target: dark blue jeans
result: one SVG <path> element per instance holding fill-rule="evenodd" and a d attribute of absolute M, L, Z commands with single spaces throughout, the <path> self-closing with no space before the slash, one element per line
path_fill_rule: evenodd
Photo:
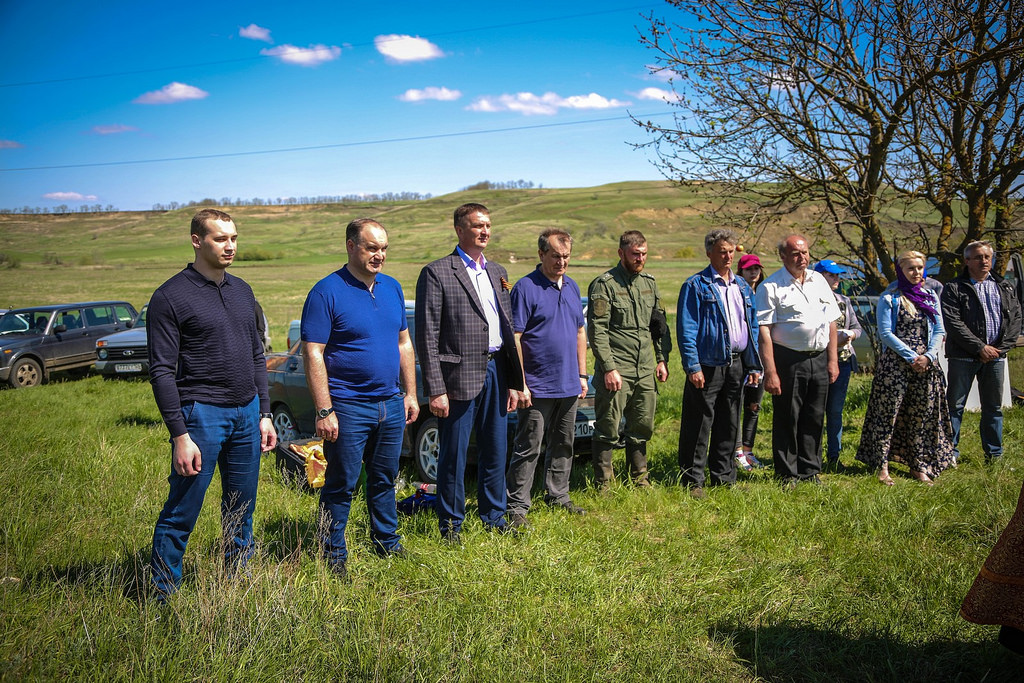
<path fill-rule="evenodd" d="M 324 451 L 327 464 L 324 484 L 320 492 L 320 510 L 325 523 L 324 548 L 328 561 L 337 565 L 347 562 L 345 531 L 350 512 L 352 496 L 365 463 L 367 479 L 367 504 L 370 520 L 370 538 L 376 552 L 383 554 L 398 547 L 400 539 L 397 530 L 397 515 L 394 485 L 398 470 L 405 424 L 404 396 L 398 395 L 385 400 L 349 401 L 333 401 L 339 425 L 338 439 L 334 442 L 324 441 Z"/>
<path fill-rule="evenodd" d="M 153 584 L 160 594 L 168 595 L 176 591 L 181 582 L 183 557 L 189 537 L 199 516 L 203 501 L 216 467 L 220 465 L 222 493 L 221 508 L 224 551 L 229 568 L 243 567 L 253 552 L 252 516 L 255 508 L 260 461 L 261 441 L 259 426 L 259 400 L 255 397 L 249 405 L 234 407 L 216 406 L 196 402 L 182 405 L 182 413 L 190 437 L 202 454 L 201 471 L 195 476 L 181 476 L 172 470 L 168 479 L 170 486 L 169 496 L 155 526 L 151 559 Z"/>
<path fill-rule="evenodd" d="M 947 397 L 948 405 L 954 436 L 953 441 L 958 457 L 960 430 L 964 408 L 973 383 L 976 376 L 978 383 L 978 390 L 981 409 L 980 435 L 985 456 L 989 458 L 1003 455 L 1002 436 L 1003 419 L 1002 408 L 1002 399 L 1006 359 L 1002 358 L 985 363 L 978 360 L 948 358 Z"/>
<path fill-rule="evenodd" d="M 829 385 L 827 397 L 825 414 L 826 422 L 826 454 L 828 462 L 839 462 L 843 425 L 843 411 L 851 374 L 856 368 L 855 356 L 848 360 L 839 362 L 839 374 L 835 382 Z"/>
<path fill-rule="evenodd" d="M 478 512 L 485 526 L 500 527 L 505 526 L 506 500 L 507 404 L 507 390 L 505 382 L 501 380 L 494 359 L 488 363 L 484 386 L 474 400 L 464 401 L 450 400 L 449 417 L 438 419 L 439 440 L 437 492 L 439 525 L 442 535 L 449 535 L 460 530 L 465 517 L 465 471 L 471 433 L 476 430 L 478 497 Z"/>

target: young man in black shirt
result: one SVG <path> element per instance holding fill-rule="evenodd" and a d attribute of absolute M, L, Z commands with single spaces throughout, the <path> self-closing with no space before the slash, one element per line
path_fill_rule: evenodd
<path fill-rule="evenodd" d="M 150 300 L 147 321 L 151 381 L 156 401 L 170 433 L 172 450 L 169 496 L 155 526 L 152 554 L 152 579 L 158 599 L 164 600 L 178 589 L 181 579 L 183 554 L 217 464 L 221 468 L 222 491 L 221 507 L 225 553 L 230 572 L 244 565 L 253 552 L 252 519 L 255 503 L 261 452 L 276 447 L 276 436 L 271 419 L 263 345 L 256 328 L 256 305 L 252 290 L 244 281 L 226 273 L 236 254 L 237 231 L 229 214 L 207 208 L 194 215 L 191 225 L 191 238 L 195 261 L 158 288 Z"/>

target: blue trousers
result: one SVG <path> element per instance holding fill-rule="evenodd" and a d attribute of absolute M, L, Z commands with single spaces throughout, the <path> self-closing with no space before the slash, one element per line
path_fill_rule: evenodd
<path fill-rule="evenodd" d="M 182 413 L 190 437 L 200 450 L 202 461 L 200 472 L 192 476 L 181 476 L 172 470 L 168 478 L 170 489 L 168 497 L 155 525 L 151 562 L 153 583 L 160 595 L 168 595 L 176 591 L 181 583 L 183 557 L 189 537 L 199 516 L 203 501 L 216 467 L 220 466 L 222 491 L 221 510 L 225 558 L 230 568 L 244 566 L 253 552 L 252 516 L 255 508 L 260 461 L 261 441 L 259 426 L 259 402 L 257 396 L 247 406 L 227 407 L 194 402 L 182 405 Z"/>
<path fill-rule="evenodd" d="M 843 411 L 851 374 L 856 366 L 855 356 L 849 360 L 839 362 L 839 375 L 835 382 L 829 385 L 828 390 L 825 410 L 826 454 L 828 462 L 839 462 L 843 427 Z"/>
<path fill-rule="evenodd" d="M 338 419 L 339 431 L 337 441 L 324 441 L 324 451 L 327 462 L 324 485 L 320 492 L 320 511 L 325 524 L 324 547 L 329 563 L 343 565 L 347 560 L 345 531 L 350 512 L 352 496 L 365 463 L 367 478 L 367 504 L 370 520 L 370 537 L 375 550 L 382 554 L 398 547 L 400 539 L 397 530 L 397 515 L 394 485 L 398 470 L 405 425 L 405 408 L 403 396 L 398 395 L 385 400 L 349 401 L 334 401 L 333 406 Z"/>
<path fill-rule="evenodd" d="M 1005 366 L 1006 360 L 1002 358 L 985 363 L 978 360 L 948 358 L 947 400 L 953 431 L 953 442 L 957 455 L 963 411 L 975 377 L 977 377 L 981 409 L 980 436 L 985 456 L 989 458 L 998 457 L 1003 454 L 1002 439 L 1003 424 L 1002 401 Z"/>
<path fill-rule="evenodd" d="M 486 378 L 480 393 L 472 400 L 464 401 L 450 400 L 448 417 L 438 419 L 439 440 L 437 492 L 439 525 L 442 535 L 446 536 L 459 531 L 465 518 L 465 472 L 470 438 L 475 426 L 476 438 L 478 492 L 478 512 L 486 527 L 501 527 L 505 526 L 506 500 L 506 482 L 505 473 L 507 446 L 507 386 L 493 358 L 488 362 Z"/>

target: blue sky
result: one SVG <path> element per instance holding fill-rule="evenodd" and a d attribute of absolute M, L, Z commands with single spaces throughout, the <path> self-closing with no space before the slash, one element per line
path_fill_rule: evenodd
<path fill-rule="evenodd" d="M 439 195 L 482 181 L 526 180 L 549 187 L 579 187 L 619 181 L 662 178 L 647 153 L 627 145 L 647 140 L 627 115 L 664 116 L 670 109 L 662 97 L 668 86 L 646 70 L 654 55 L 639 44 L 637 28 L 645 28 L 644 14 L 674 12 L 665 3 L 610 0 L 465 4 L 461 2 L 198 2 L 154 3 L 119 0 L 95 3 L 0 0 L 0 207 L 110 204 L 121 209 L 149 209 L 153 204 L 225 197 L 266 198 L 411 191 Z"/>

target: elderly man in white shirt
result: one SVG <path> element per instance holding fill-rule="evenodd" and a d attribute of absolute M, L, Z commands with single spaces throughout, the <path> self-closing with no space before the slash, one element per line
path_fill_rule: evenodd
<path fill-rule="evenodd" d="M 826 398 L 829 385 L 838 378 L 837 335 L 836 321 L 841 315 L 829 285 L 822 275 L 807 268 L 810 262 L 807 238 L 793 233 L 781 240 L 778 249 L 784 267 L 765 279 L 756 291 L 765 390 L 773 396 L 773 457 L 776 476 L 789 486 L 801 481 L 820 484 L 819 474 L 822 468 L 821 446 Z"/>

